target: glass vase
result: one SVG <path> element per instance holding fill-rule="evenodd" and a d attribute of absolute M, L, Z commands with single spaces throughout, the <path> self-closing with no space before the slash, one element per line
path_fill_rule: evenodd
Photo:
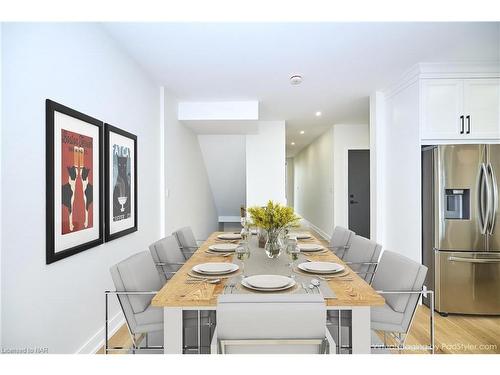
<path fill-rule="evenodd" d="M 265 246 L 264 246 L 266 253 L 268 257 L 274 259 L 278 258 L 281 254 L 283 246 L 280 237 L 278 233 L 268 233 L 268 237 Z"/>

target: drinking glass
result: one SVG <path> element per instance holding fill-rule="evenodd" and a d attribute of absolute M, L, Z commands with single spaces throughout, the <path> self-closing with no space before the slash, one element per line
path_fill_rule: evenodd
<path fill-rule="evenodd" d="M 243 242 L 246 242 L 248 240 L 249 234 L 250 234 L 247 226 L 244 226 L 241 231 L 240 233 L 242 238 Z"/>
<path fill-rule="evenodd" d="M 250 250 L 247 242 L 245 241 L 241 241 L 238 245 L 235 251 L 237 259 L 240 261 L 242 270 L 242 278 L 246 277 L 245 276 L 245 263 L 244 265 L 245 260 L 249 258 L 250 256 Z"/>
<path fill-rule="evenodd" d="M 297 240 L 295 239 L 289 239 L 287 244 L 286 251 L 291 261 L 289 264 L 290 272 L 290 277 L 293 278 L 295 277 L 294 273 L 294 269 L 295 263 L 298 259 L 299 258 L 300 250 L 299 246 L 297 244 Z"/>

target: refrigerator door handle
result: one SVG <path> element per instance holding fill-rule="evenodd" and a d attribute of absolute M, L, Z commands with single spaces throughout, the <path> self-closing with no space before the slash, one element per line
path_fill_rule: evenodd
<path fill-rule="evenodd" d="M 486 234 L 488 228 L 490 213 L 490 200 L 491 194 L 490 187 L 487 170 L 485 163 L 481 163 L 481 167 L 479 176 L 478 201 L 479 216 L 480 220 L 481 228 L 481 234 Z M 486 188 L 486 201 L 484 198 L 484 191 Z M 486 213 L 484 212 L 486 209 Z"/>
<path fill-rule="evenodd" d="M 492 194 L 490 214 L 489 224 L 489 228 L 488 232 L 490 235 L 494 232 L 497 211 L 498 203 L 498 192 L 496 176 L 492 166 L 490 163 L 488 163 L 487 170 L 491 179 L 490 180 L 492 187 Z"/>
<path fill-rule="evenodd" d="M 485 264 L 488 263 L 500 263 L 500 259 L 498 258 L 471 258 L 459 257 L 451 256 L 447 258 L 450 261 L 460 262 L 473 263 Z"/>

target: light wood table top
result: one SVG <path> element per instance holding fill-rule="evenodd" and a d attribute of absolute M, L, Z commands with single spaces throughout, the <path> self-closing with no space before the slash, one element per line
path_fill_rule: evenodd
<path fill-rule="evenodd" d="M 224 287 L 228 279 L 224 279 L 218 284 L 211 284 L 203 282 L 197 283 L 186 283 L 189 271 L 197 264 L 209 262 L 233 262 L 233 256 L 226 257 L 210 255 L 205 252 L 210 245 L 222 242 L 216 238 L 221 232 L 214 232 L 200 247 L 182 267 L 164 286 L 155 296 L 152 301 L 152 305 L 156 307 L 179 307 L 194 308 L 198 307 L 215 308 L 218 296 L 223 293 Z M 327 306 L 349 307 L 378 306 L 385 304 L 385 299 L 360 277 L 346 266 L 346 269 L 350 270 L 350 280 L 343 280 L 339 277 L 328 282 L 329 286 L 336 293 L 337 299 L 326 299 Z M 330 252 L 319 255 L 307 255 L 308 260 L 329 261 L 346 265 L 336 255 Z M 322 244 L 312 233 L 313 238 L 299 243 L 315 243 Z"/>

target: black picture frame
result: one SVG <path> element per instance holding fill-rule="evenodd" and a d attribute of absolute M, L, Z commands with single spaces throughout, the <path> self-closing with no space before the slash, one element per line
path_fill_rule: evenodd
<path fill-rule="evenodd" d="M 104 201 L 102 192 L 103 170 L 103 143 L 104 129 L 103 122 L 99 120 L 46 98 L 46 263 L 47 265 L 97 246 L 104 243 L 103 229 L 104 219 L 104 211 L 103 213 Z M 98 176 L 93 176 L 93 180 L 97 177 L 99 180 L 98 208 L 97 216 L 100 223 L 93 223 L 98 231 L 98 238 L 61 250 L 56 250 L 55 215 L 55 207 L 56 199 L 62 202 L 61 196 L 56 198 L 55 193 L 55 170 L 61 166 L 55 166 L 55 146 L 54 142 L 55 136 L 55 111 L 79 120 L 98 128 L 98 140 L 96 143 L 98 151 L 98 160 L 93 161 L 99 165 L 99 171 Z"/>
<path fill-rule="evenodd" d="M 124 130 L 109 124 L 105 122 L 105 134 L 104 138 L 105 146 L 105 158 L 104 156 L 105 172 L 105 191 L 104 195 L 105 197 L 105 241 L 108 242 L 121 237 L 125 236 L 138 230 L 138 193 L 137 170 L 138 166 L 137 161 L 137 136 Z M 120 135 L 133 141 L 133 155 L 134 167 L 132 172 L 134 177 L 133 182 L 133 195 L 134 201 L 133 203 L 134 211 L 133 215 L 134 225 L 126 229 L 117 232 L 111 233 L 111 217 L 110 202 L 112 202 L 112 198 L 110 195 L 110 189 L 112 182 L 112 171 L 110 167 L 111 144 L 110 143 L 110 133 L 114 133 Z"/>

